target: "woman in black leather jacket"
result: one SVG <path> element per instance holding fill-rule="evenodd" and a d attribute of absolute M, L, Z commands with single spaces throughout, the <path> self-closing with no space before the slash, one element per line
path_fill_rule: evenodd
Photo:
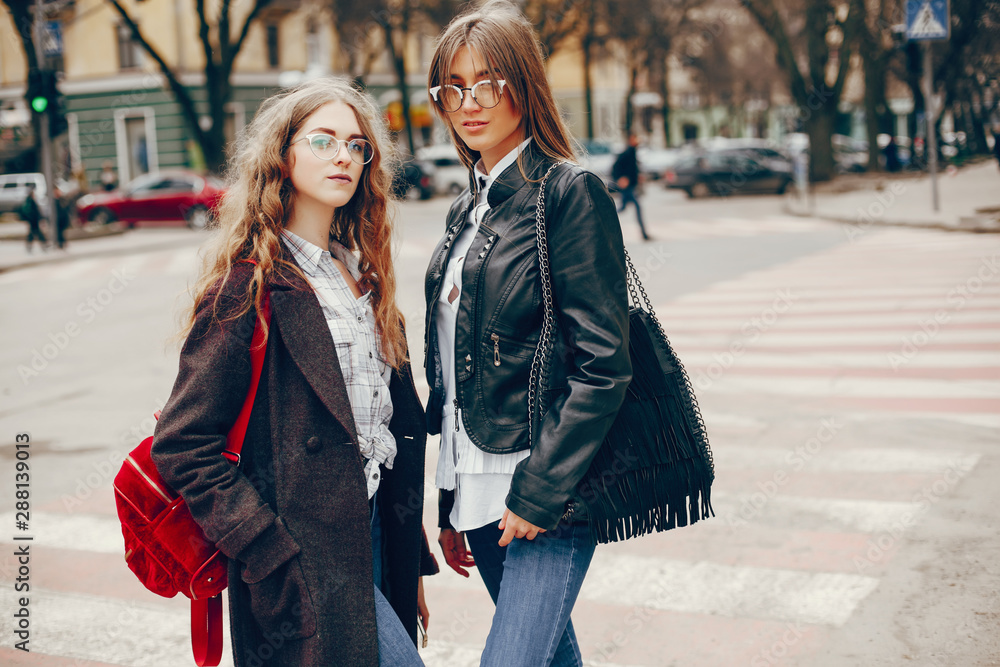
<path fill-rule="evenodd" d="M 580 652 L 569 617 L 595 549 L 584 520 L 586 508 L 576 488 L 616 416 L 630 379 L 624 247 L 615 206 L 600 178 L 576 166 L 569 136 L 558 114 L 545 74 L 539 45 L 529 22 L 507 2 L 493 2 L 455 19 L 445 31 L 433 57 L 429 75 L 430 95 L 470 173 L 470 186 L 450 208 L 445 235 L 433 255 L 426 277 L 427 307 L 425 361 L 431 395 L 427 412 L 429 433 L 442 435 L 436 482 L 440 491 L 440 541 L 448 564 L 465 577 L 467 567 L 476 564 L 497 607 L 481 665 L 581 665 Z M 542 370 L 541 404 L 546 407 L 529 433 L 528 400 L 529 378 L 543 319 L 542 289 L 536 240 L 536 210 L 541 180 L 557 162 L 545 189 L 545 224 L 555 310 L 555 332 L 550 364 Z"/>

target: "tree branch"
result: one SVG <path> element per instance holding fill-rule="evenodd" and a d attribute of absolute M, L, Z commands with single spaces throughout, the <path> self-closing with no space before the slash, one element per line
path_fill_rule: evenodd
<path fill-rule="evenodd" d="M 806 105 L 810 92 L 810 88 L 807 84 L 800 70 L 786 29 L 774 5 L 772 0 L 743 0 L 743 4 L 758 22 L 764 31 L 770 36 L 776 47 L 776 56 L 779 64 L 789 77 L 789 88 L 792 95 L 800 105 Z"/>
<path fill-rule="evenodd" d="M 239 53 L 246 38 L 252 23 L 256 19 L 260 12 L 270 4 L 272 0 L 255 0 L 254 5 L 244 22 L 237 40 L 229 54 L 228 59 L 223 62 L 224 71 L 230 72 L 232 68 L 234 60 Z"/>
<path fill-rule="evenodd" d="M 128 13 L 117 0 L 108 0 L 118 13 L 129 28 L 133 37 L 158 65 L 161 71 L 166 79 L 171 90 L 175 96 L 189 125 L 200 145 L 206 140 L 198 121 L 198 116 L 194 102 L 187 90 L 179 81 L 165 61 L 142 34 L 138 26 Z"/>

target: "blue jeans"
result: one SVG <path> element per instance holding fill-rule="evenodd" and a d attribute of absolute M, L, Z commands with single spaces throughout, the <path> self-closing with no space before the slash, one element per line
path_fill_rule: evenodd
<path fill-rule="evenodd" d="M 375 605 L 380 667 L 415 667 L 424 665 L 413 642 L 407 633 L 395 611 L 380 590 L 382 579 L 382 551 L 383 545 L 381 523 L 377 503 L 377 492 L 372 504 L 371 534 L 372 538 Z"/>
<path fill-rule="evenodd" d="M 534 540 L 514 539 L 505 549 L 497 545 L 501 535 L 497 522 L 465 533 L 480 574 L 497 607 L 479 667 L 580 667 L 582 659 L 570 616 L 595 550 L 587 524 L 569 525 L 562 524 L 555 530 L 539 534 Z"/>

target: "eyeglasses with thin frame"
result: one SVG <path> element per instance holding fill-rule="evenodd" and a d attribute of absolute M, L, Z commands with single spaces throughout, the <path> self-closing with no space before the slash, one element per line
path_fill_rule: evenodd
<path fill-rule="evenodd" d="M 290 143 L 307 140 L 311 152 L 318 158 L 324 160 L 333 160 L 340 152 L 342 143 L 347 145 L 348 153 L 352 161 L 363 165 L 368 163 L 374 158 L 374 147 L 370 142 L 364 139 L 356 138 L 348 140 L 337 138 L 325 133 L 311 133 Z"/>
<path fill-rule="evenodd" d="M 429 88 L 429 92 L 435 102 L 444 111 L 450 113 L 457 111 L 463 104 L 465 96 L 465 91 L 469 91 L 472 98 L 480 107 L 489 109 L 498 105 L 501 99 L 506 81 L 501 79 L 496 81 L 496 86 L 491 80 L 483 80 L 476 83 L 471 87 L 462 87 L 454 85 L 442 85 Z"/>

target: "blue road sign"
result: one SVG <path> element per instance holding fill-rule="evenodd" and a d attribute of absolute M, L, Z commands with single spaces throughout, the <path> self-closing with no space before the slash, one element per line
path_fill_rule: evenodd
<path fill-rule="evenodd" d="M 42 37 L 43 51 L 46 56 L 57 56 L 63 54 L 63 44 L 61 26 L 59 21 L 51 20 L 53 21 L 47 21 L 44 25 Z"/>
<path fill-rule="evenodd" d="M 908 40 L 922 41 L 935 40 L 947 40 L 950 36 L 950 13 L 949 0 L 907 0 L 906 7 L 906 35 Z"/>

